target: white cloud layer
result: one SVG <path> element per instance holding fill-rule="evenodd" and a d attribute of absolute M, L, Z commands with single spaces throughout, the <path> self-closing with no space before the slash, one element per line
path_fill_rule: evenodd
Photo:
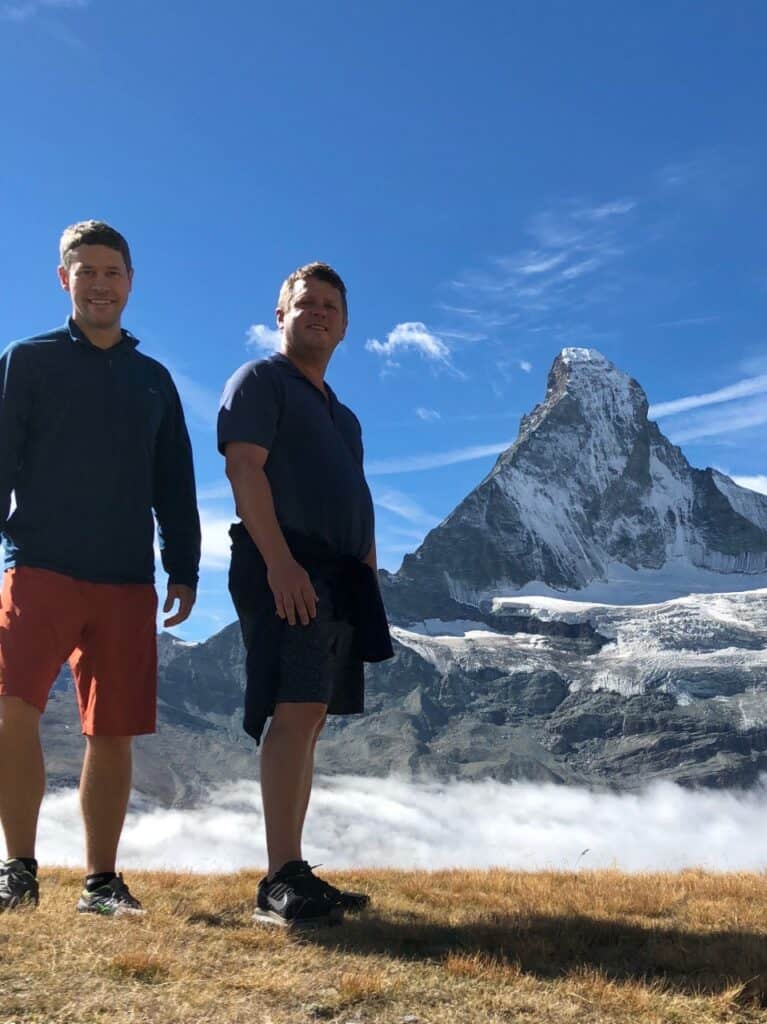
<path fill-rule="evenodd" d="M 269 352 L 275 352 L 280 350 L 282 343 L 282 334 L 280 330 L 275 328 L 271 328 L 263 324 L 252 324 L 247 331 L 247 345 L 260 351 Z"/>
<path fill-rule="evenodd" d="M 713 870 L 764 870 L 764 831 L 760 824 L 767 815 L 767 786 L 763 784 L 751 791 L 690 791 L 669 783 L 658 783 L 636 794 L 597 793 L 563 786 L 494 782 L 415 783 L 398 780 L 340 776 L 317 779 L 308 818 L 305 853 L 309 860 L 333 868 L 358 867 L 436 868 L 501 866 L 517 870 L 616 868 L 627 871 L 671 871 L 696 865 Z M 227 872 L 266 864 L 261 803 L 257 782 L 244 781 L 219 789 L 205 804 L 190 810 L 150 809 L 129 814 L 121 846 L 120 868 L 207 872 Z M 45 865 L 82 866 L 83 854 L 77 795 L 73 790 L 47 796 L 41 818 L 39 858 Z"/>

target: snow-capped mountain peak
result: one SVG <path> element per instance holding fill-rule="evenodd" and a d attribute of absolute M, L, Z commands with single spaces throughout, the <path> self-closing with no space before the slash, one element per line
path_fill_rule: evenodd
<path fill-rule="evenodd" d="M 392 583 L 416 585 L 421 592 L 471 605 L 536 583 L 567 592 L 635 573 L 679 574 L 679 568 L 722 574 L 722 590 L 737 588 L 732 575 L 767 573 L 767 497 L 740 487 L 720 472 L 694 469 L 647 416 L 648 400 L 641 386 L 593 348 L 565 348 L 556 358 L 549 373 L 545 399 L 521 420 L 518 440 L 499 457 L 492 471 L 426 539 L 414 554 L 407 556 Z"/>

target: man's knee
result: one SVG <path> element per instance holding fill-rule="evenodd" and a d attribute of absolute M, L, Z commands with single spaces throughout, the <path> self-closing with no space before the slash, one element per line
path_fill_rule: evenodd
<path fill-rule="evenodd" d="M 124 753 L 130 751 L 132 744 L 133 736 L 86 735 L 85 737 L 88 748 L 94 753 L 103 753 L 107 755 L 118 753 Z"/>
<path fill-rule="evenodd" d="M 327 705 L 320 703 L 299 703 L 285 702 L 277 704 L 272 723 L 272 729 L 283 731 L 312 738 L 318 736 L 324 724 L 327 713 Z"/>

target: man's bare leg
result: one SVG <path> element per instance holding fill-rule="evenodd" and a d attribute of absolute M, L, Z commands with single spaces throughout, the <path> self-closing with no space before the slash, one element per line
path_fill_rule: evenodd
<path fill-rule="evenodd" d="M 34 858 L 38 816 L 45 789 L 45 770 L 39 735 L 40 711 L 20 698 L 4 696 L 0 698 L 0 816 L 5 836 L 8 858 Z"/>
<path fill-rule="evenodd" d="M 299 837 L 301 837 L 303 833 L 304 824 L 310 800 L 312 789 L 314 773 L 314 766 L 316 745 L 320 735 L 325 725 L 326 719 L 324 715 L 316 728 L 307 760 L 305 771 L 302 802 L 300 806 L 298 827 Z"/>
<path fill-rule="evenodd" d="M 316 737 L 326 712 L 326 705 L 319 703 L 281 703 L 277 706 L 264 743 L 261 758 L 261 786 L 265 820 L 268 858 L 268 877 L 270 878 L 287 862 L 302 859 L 301 844 L 303 821 L 308 801 L 306 790 L 307 773 L 311 768 Z"/>
<path fill-rule="evenodd" d="M 131 784 L 132 764 L 132 737 L 88 736 L 86 752 L 80 782 L 80 799 L 85 828 L 87 875 L 115 871 L 117 850 L 127 810 Z"/>

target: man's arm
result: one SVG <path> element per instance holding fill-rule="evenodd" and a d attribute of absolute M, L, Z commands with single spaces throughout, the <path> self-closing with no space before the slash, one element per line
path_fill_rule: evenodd
<path fill-rule="evenodd" d="M 316 616 L 317 596 L 307 572 L 293 558 L 277 519 L 270 485 L 264 469 L 269 450 L 259 445 L 242 442 L 228 442 L 225 449 L 226 473 L 232 487 L 238 513 L 265 562 L 267 569 L 267 580 L 274 596 L 277 615 L 294 626 L 297 619 L 305 626 Z"/>
<path fill-rule="evenodd" d="M 191 612 L 196 598 L 201 539 L 191 447 L 180 401 L 174 385 L 172 389 L 171 403 L 158 434 L 154 470 L 154 507 L 157 519 L 162 562 L 168 577 L 168 589 L 162 612 L 168 614 L 178 602 L 178 611 L 162 622 L 166 628 L 175 626 L 186 620 Z"/>
<path fill-rule="evenodd" d="M 20 349 L 14 345 L 7 349 L 0 358 L 0 533 L 4 530 L 9 516 L 11 494 L 14 489 L 26 434 L 26 417 L 29 406 L 29 391 L 27 376 L 24 372 Z"/>

